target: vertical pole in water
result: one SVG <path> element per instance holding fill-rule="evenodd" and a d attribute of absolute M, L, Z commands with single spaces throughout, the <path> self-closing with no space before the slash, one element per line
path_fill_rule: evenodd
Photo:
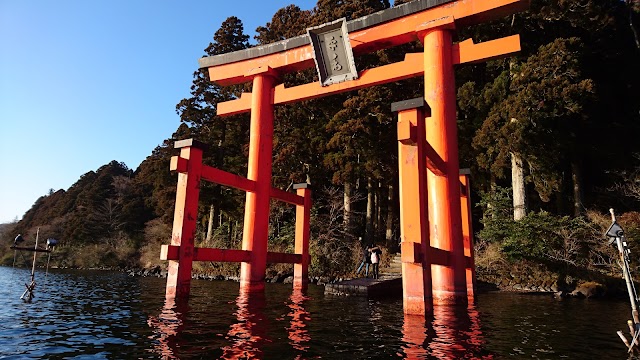
<path fill-rule="evenodd" d="M 429 246 L 428 201 L 426 182 L 427 172 L 425 146 L 426 146 L 425 129 L 424 98 L 419 98 L 391 104 L 393 112 L 398 111 L 397 137 L 398 141 L 399 185 L 400 217 L 401 250 L 403 293 L 403 310 L 405 314 L 418 315 L 424 316 L 432 310 L 432 295 L 431 266 L 428 255 Z"/>
<path fill-rule="evenodd" d="M 611 231 L 613 226 L 616 225 L 619 230 L 619 232 L 615 234 L 615 240 L 619 252 L 623 274 L 626 284 L 632 310 L 632 314 L 634 329 L 640 322 L 637 306 L 637 295 L 631 277 L 628 260 L 625 248 L 624 239 L 624 232 L 617 224 L 616 218 L 613 210 L 611 207 L 610 212 L 612 220 L 612 225 L 607 232 Z"/>
<path fill-rule="evenodd" d="M 33 284 L 35 276 L 35 269 L 37 253 L 38 242 L 39 234 L 39 228 L 38 226 L 37 231 L 36 238 L 34 248 L 33 262 L 32 266 L 31 279 L 31 283 Z"/>
<path fill-rule="evenodd" d="M 51 254 L 49 251 L 47 258 L 47 264 L 46 268 L 45 277 L 49 276 L 48 275 L 48 269 L 50 261 L 50 254 Z"/>
<path fill-rule="evenodd" d="M 464 247 L 465 264 L 466 272 L 467 296 L 469 301 L 473 300 L 475 293 L 476 276 L 475 272 L 474 251 L 473 232 L 471 210 L 470 169 L 460 169 L 460 180 L 463 190 L 460 198 L 462 221 L 462 231 Z"/>
<path fill-rule="evenodd" d="M 179 247 L 178 260 L 169 260 L 166 290 L 166 298 L 188 298 L 190 291 L 190 285 L 195 239 L 196 226 L 198 214 L 199 189 L 202 170 L 202 156 L 204 145 L 192 139 L 188 139 L 175 142 L 175 148 L 180 148 L 180 158 L 187 160 L 186 172 L 179 172 L 172 234 L 171 245 Z"/>
<path fill-rule="evenodd" d="M 39 233 L 39 228 L 38 226 L 34 248 L 34 253 L 30 281 L 29 285 L 25 284 L 26 288 L 25 292 L 24 292 L 20 298 L 25 301 L 30 303 L 34 296 L 33 292 L 35 288 L 35 267 L 37 254 L 37 250 Z"/>
<path fill-rule="evenodd" d="M 255 191 L 246 193 L 246 199 L 242 249 L 251 253 L 250 262 L 242 262 L 241 268 L 240 287 L 251 292 L 264 291 L 264 283 L 266 268 L 268 230 L 269 221 L 272 162 L 273 134 L 273 89 L 275 82 L 275 73 L 269 68 L 259 68 L 254 74 L 252 93 L 249 154 L 248 165 L 248 179 L 255 182 Z"/>
<path fill-rule="evenodd" d="M 449 252 L 449 265 L 432 265 L 433 304 L 449 304 L 466 303 L 466 281 L 461 223 L 459 171 L 454 70 L 452 60 L 452 31 L 454 27 L 453 17 L 439 20 L 436 28 L 425 29 L 421 35 L 424 45 L 424 77 L 425 99 L 431 110 L 431 117 L 426 120 L 426 137 L 428 142 L 444 162 L 445 173 L 442 177 L 431 172 L 427 173 L 431 246 Z"/>
<path fill-rule="evenodd" d="M 297 190 L 297 195 L 301 196 L 305 199 L 303 205 L 296 205 L 296 212 L 295 245 L 295 254 L 300 254 L 302 258 L 300 263 L 294 263 L 294 273 L 293 288 L 297 290 L 306 290 L 308 283 L 308 268 L 310 259 L 309 254 L 310 222 L 311 196 L 311 191 L 308 183 L 294 184 L 293 188 Z"/>
<path fill-rule="evenodd" d="M 631 278 L 629 266 L 625 252 L 623 244 L 623 238 L 619 237 L 616 237 L 616 243 L 619 250 L 623 271 L 623 276 L 625 280 L 632 310 L 633 325 L 640 324 L 640 319 L 638 313 L 636 296 L 635 291 Z"/>

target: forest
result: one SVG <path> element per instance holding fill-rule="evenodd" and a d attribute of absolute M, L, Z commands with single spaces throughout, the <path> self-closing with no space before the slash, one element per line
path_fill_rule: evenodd
<path fill-rule="evenodd" d="M 497 283 L 515 271 L 550 273 L 567 284 L 583 281 L 597 281 L 620 274 L 615 250 L 603 235 L 611 220 L 607 209 L 614 208 L 626 232 L 633 253 L 640 239 L 640 102 L 640 2 L 636 0 L 531 0 L 529 10 L 490 23 L 457 29 L 454 41 L 473 39 L 476 43 L 520 33 L 522 50 L 512 57 L 456 67 L 458 141 L 460 167 L 471 170 L 475 250 L 479 277 Z M 290 105 L 276 106 L 274 123 L 273 186 L 288 191 L 294 183 L 311 183 L 313 202 L 311 233 L 311 276 L 352 276 L 363 246 L 372 242 L 384 246 L 386 257 L 399 251 L 399 222 L 396 114 L 391 112 L 390 103 L 423 96 L 422 79 L 416 78 Z M 181 121 L 172 137 L 160 143 L 135 170 L 115 160 L 83 175 L 68 189 L 53 190 L 39 198 L 18 222 L 0 226 L 0 263 L 10 265 L 15 254 L 9 248 L 18 232 L 31 241 L 39 228 L 40 235 L 61 241 L 50 261 L 56 267 L 121 269 L 167 267 L 159 258 L 161 244 L 170 243 L 177 179 L 169 170 L 170 157 L 177 154 L 173 143 L 191 137 L 209 145 L 204 154 L 205 164 L 246 177 L 249 136 L 249 114 L 217 117 L 215 104 L 237 98 L 242 91 L 250 91 L 250 84 L 221 87 L 211 83 L 205 70 L 194 70 L 190 98 L 177 99 L 176 111 Z M 410 1 L 398 0 L 318 0 L 314 9 L 304 10 L 293 4 L 279 10 L 249 38 L 239 17 L 229 17 L 214 31 L 211 44 L 203 44 L 205 57 L 271 43 L 307 33 L 305 29 L 341 18 L 351 20 Z M 203 181 L 201 189 L 196 247 L 241 248 L 245 193 Z M 269 251 L 293 251 L 295 209 L 289 205 L 271 202 Z M 422 43 L 417 42 L 356 57 L 359 71 L 403 60 L 405 53 L 422 51 Z M 200 273 L 232 275 L 238 272 L 238 265 L 201 263 L 193 268 Z M 317 81 L 315 68 L 286 75 L 282 80 L 287 86 Z M 267 269 L 272 274 L 292 272 L 292 266 L 278 265 Z"/>

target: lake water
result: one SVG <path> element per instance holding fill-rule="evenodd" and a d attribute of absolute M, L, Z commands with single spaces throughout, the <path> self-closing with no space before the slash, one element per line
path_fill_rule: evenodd
<path fill-rule="evenodd" d="M 631 312 L 627 301 L 556 299 L 549 295 L 523 295 L 503 293 L 478 294 L 476 303 L 468 307 L 436 307 L 433 316 L 427 319 L 403 316 L 401 297 L 372 299 L 324 296 L 323 287 L 311 285 L 306 294 L 292 292 L 291 285 L 268 284 L 263 298 L 249 300 L 239 294 L 239 283 L 219 281 L 192 281 L 191 297 L 187 304 L 164 303 L 165 279 L 129 277 L 119 272 L 53 270 L 45 277 L 44 271 L 36 271 L 36 296 L 31 304 L 19 300 L 30 274 L 30 269 L 0 267 L 0 294 L 4 305 L 0 310 L 0 359 L 199 359 L 203 358 L 326 359 L 418 358 L 437 359 L 478 358 L 483 359 L 627 359 L 626 349 L 615 332 L 624 329 Z"/>

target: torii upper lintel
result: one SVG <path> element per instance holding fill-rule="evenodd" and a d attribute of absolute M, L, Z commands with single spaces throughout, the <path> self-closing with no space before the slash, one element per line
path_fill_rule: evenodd
<path fill-rule="evenodd" d="M 463 27 L 496 19 L 526 9 L 530 0 L 417 0 L 347 22 L 349 37 L 355 55 L 364 54 L 418 40 L 418 31 L 427 24 L 446 17 L 455 18 L 455 26 Z M 208 68 L 211 81 L 223 86 L 251 81 L 253 77 L 252 70 L 263 67 L 268 67 L 281 75 L 290 72 L 314 67 L 313 52 L 307 35 L 302 35 L 297 37 L 266 45 L 239 51 L 199 59 L 200 68 Z"/>

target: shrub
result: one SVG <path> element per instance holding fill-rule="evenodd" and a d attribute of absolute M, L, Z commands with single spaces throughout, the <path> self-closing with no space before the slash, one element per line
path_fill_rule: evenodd
<path fill-rule="evenodd" d="M 483 261 L 490 261 L 494 263 L 498 261 L 495 251 L 498 246 L 507 261 L 526 259 L 538 262 L 562 264 L 586 268 L 593 268 L 594 260 L 598 259 L 598 263 L 611 265 L 611 252 L 606 246 L 606 241 L 604 237 L 604 228 L 610 224 L 590 212 L 590 216 L 573 218 L 566 216 L 554 215 L 544 211 L 531 212 L 518 221 L 513 220 L 510 193 L 509 189 L 499 188 L 493 195 L 483 194 L 480 205 L 485 207 L 485 216 L 481 221 L 485 227 L 478 233 L 478 257 L 492 255 L 487 259 L 479 259 L 478 264 L 482 267 Z M 605 271 L 610 272 L 609 267 L 605 266 Z"/>
<path fill-rule="evenodd" d="M 140 250 L 140 255 L 139 266 L 146 268 L 151 268 L 157 266 L 161 266 L 162 268 L 166 268 L 166 262 L 160 260 L 160 253 L 161 245 L 170 243 L 172 230 L 170 226 L 164 223 L 161 218 L 157 218 L 150 221 L 145 224 L 144 237 L 144 244 Z"/>
<path fill-rule="evenodd" d="M 326 187 L 319 191 L 325 192 L 325 196 L 319 195 L 317 199 L 325 199 L 324 203 L 318 201 L 312 209 L 311 220 L 311 228 L 310 251 L 312 258 L 309 275 L 316 276 L 324 275 L 333 276 L 351 273 L 355 262 L 354 257 L 359 257 L 361 253 L 360 246 L 357 239 L 346 230 L 343 223 L 344 206 L 342 194 L 336 188 Z"/>

